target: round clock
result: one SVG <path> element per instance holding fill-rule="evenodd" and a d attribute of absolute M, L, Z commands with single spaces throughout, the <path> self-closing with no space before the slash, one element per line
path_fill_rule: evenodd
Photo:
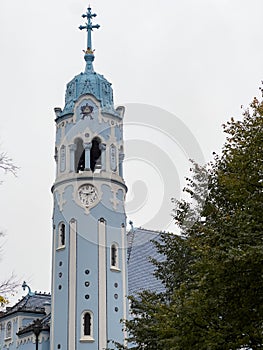
<path fill-rule="evenodd" d="M 97 199 L 98 197 L 97 189 L 92 185 L 90 184 L 84 184 L 86 185 L 82 185 L 78 190 L 78 195 L 81 203 L 87 207 L 91 206 Z"/>

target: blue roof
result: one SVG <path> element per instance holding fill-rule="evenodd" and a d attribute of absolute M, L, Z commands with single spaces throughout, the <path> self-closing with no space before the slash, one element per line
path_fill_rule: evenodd
<path fill-rule="evenodd" d="M 29 295 L 29 294 L 24 297 L 20 300 L 12 307 L 7 307 L 5 312 L 2 313 L 0 317 L 4 317 L 16 312 L 27 312 L 40 313 L 45 314 L 45 304 L 51 302 L 51 295 L 49 294 L 33 293 L 35 294 Z"/>
<path fill-rule="evenodd" d="M 140 228 L 136 228 L 128 233 L 128 294 L 133 295 L 143 290 L 147 290 L 159 292 L 164 292 L 164 287 L 160 280 L 156 279 L 154 275 L 155 267 L 150 261 L 150 257 L 160 261 L 164 259 L 164 257 L 158 253 L 155 246 L 151 240 L 160 241 L 160 232 L 153 231 Z"/>
<path fill-rule="evenodd" d="M 95 96 L 97 100 L 99 100 L 103 112 L 116 114 L 118 116 L 120 115 L 115 111 L 114 107 L 113 96 L 113 91 L 111 85 L 104 77 L 104 76 L 97 73 L 92 70 L 87 70 L 86 70 L 73 78 L 67 85 L 65 100 L 65 104 L 64 108 L 59 117 L 69 114 L 73 114 L 76 101 L 83 95 L 88 94 Z M 84 55 L 87 56 L 93 56 L 91 55 Z"/>

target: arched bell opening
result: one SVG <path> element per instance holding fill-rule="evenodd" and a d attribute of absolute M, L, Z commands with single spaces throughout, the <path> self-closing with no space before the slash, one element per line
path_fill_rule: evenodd
<path fill-rule="evenodd" d="M 90 152 L 90 167 L 92 171 L 93 172 L 98 169 L 101 169 L 101 148 L 100 150 L 101 140 L 97 137 L 95 137 L 92 141 L 92 146 Z"/>
<path fill-rule="evenodd" d="M 76 147 L 75 154 L 75 172 L 77 172 L 84 171 L 85 167 L 85 151 L 83 145 L 83 140 L 79 138 L 77 139 L 76 139 L 74 143 L 75 143 Z"/>

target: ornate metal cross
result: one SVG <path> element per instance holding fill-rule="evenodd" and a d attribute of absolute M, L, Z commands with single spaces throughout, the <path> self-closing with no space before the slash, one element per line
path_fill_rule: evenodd
<path fill-rule="evenodd" d="M 83 18 L 87 18 L 88 21 L 85 26 L 81 25 L 79 27 L 80 30 L 86 29 L 88 33 L 87 45 L 87 49 L 86 53 L 90 53 L 91 54 L 93 53 L 92 48 L 91 32 L 95 27 L 96 29 L 100 28 L 100 25 L 96 24 L 97 25 L 93 25 L 91 20 L 92 18 L 98 16 L 94 13 L 93 15 L 91 12 L 91 8 L 89 7 L 88 6 L 87 13 L 82 15 Z"/>

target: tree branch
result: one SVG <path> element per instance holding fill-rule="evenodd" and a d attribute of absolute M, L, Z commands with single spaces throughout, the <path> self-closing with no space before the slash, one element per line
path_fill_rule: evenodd
<path fill-rule="evenodd" d="M 14 165 L 13 161 L 10 157 L 9 158 L 5 152 L 1 152 L 0 155 L 0 169 L 7 173 L 9 172 L 16 176 L 17 174 L 18 167 Z"/>

